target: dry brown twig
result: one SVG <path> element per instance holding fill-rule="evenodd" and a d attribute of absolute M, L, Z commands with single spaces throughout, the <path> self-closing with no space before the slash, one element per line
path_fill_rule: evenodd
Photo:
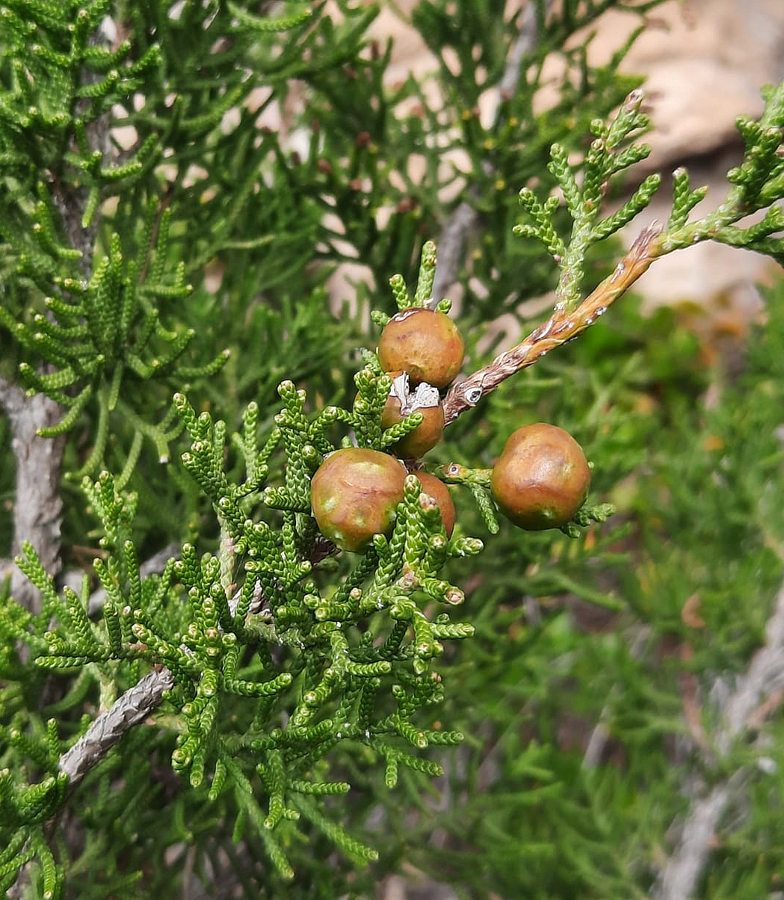
<path fill-rule="evenodd" d="M 559 306 L 548 320 L 534 329 L 525 339 L 514 347 L 500 354 L 492 363 L 450 388 L 444 400 L 445 423 L 449 424 L 467 409 L 471 408 L 507 378 L 534 363 L 551 350 L 575 338 L 593 324 L 649 267 L 661 252 L 657 241 L 662 229 L 655 222 L 641 233 L 612 273 L 572 312 Z"/>

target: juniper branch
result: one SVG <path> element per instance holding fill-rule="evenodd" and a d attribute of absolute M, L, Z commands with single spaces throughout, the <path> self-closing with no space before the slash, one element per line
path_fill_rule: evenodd
<path fill-rule="evenodd" d="M 90 726 L 87 731 L 59 760 L 59 769 L 69 775 L 72 787 L 100 762 L 125 733 L 145 720 L 162 702 L 165 692 L 174 686 L 174 676 L 166 666 L 159 666 L 122 694 L 110 709 L 100 714 Z M 140 574 L 144 577 L 161 570 L 176 548 L 170 545 L 140 565 Z M 311 558 L 315 564 L 333 551 L 335 547 L 322 539 L 314 546 Z M 88 611 L 92 615 L 99 611 L 105 601 L 105 591 L 98 591 L 91 596 Z M 264 601 L 260 582 L 255 582 L 253 608 L 258 607 Z M 230 611 L 234 614 L 241 595 L 238 589 L 229 601 Z"/>
<path fill-rule="evenodd" d="M 101 218 L 98 212 L 93 215 L 89 224 L 85 226 L 84 219 L 89 200 L 87 187 L 67 186 L 58 180 L 53 186 L 53 199 L 62 217 L 64 228 L 72 247 L 81 252 L 80 264 L 85 282 L 89 281 L 93 267 L 92 262 L 95 239 Z M 111 153 L 110 126 L 110 115 L 108 111 L 98 118 L 87 123 L 85 127 L 85 136 L 90 150 L 99 151 L 102 157 L 101 165 L 106 165 Z M 111 44 L 109 29 L 114 26 L 107 19 L 90 39 L 90 45 L 96 47 L 105 47 Z M 98 81 L 100 76 L 85 70 L 83 77 L 85 85 Z M 89 104 L 89 100 L 82 100 L 80 105 L 86 108 Z"/>
<path fill-rule="evenodd" d="M 627 253 L 614 270 L 574 311 L 568 312 L 559 306 L 550 318 L 536 328 L 520 343 L 496 357 L 492 363 L 450 388 L 443 403 L 446 424 L 452 422 L 465 410 L 473 407 L 507 378 L 534 363 L 549 351 L 576 337 L 584 331 L 649 268 L 652 263 L 662 252 L 658 239 L 661 233 L 659 223 L 654 223 L 641 232 Z"/>
<path fill-rule="evenodd" d="M 63 407 L 40 392 L 29 399 L 22 389 L 0 378 L 0 403 L 8 415 L 13 435 L 12 447 L 16 460 L 16 484 L 14 510 L 13 554 L 21 552 L 22 542 L 30 541 L 47 571 L 55 575 L 61 567 L 60 544 L 62 505 L 59 489 L 65 437 L 46 438 L 39 436 L 39 430 L 54 427 L 63 417 Z M 82 222 L 88 199 L 85 191 L 72 191 L 60 180 L 54 180 L 53 197 L 72 247 L 80 251 L 82 272 L 86 281 L 90 277 L 92 266 L 92 249 L 98 224 L 97 215 L 88 229 Z M 14 598 L 33 613 L 41 611 L 41 599 L 38 590 L 15 568 L 12 575 L 11 588 Z M 106 156 L 110 150 L 108 114 L 88 126 L 88 141 Z M 107 44 L 108 38 L 100 30 L 94 40 Z"/>
<path fill-rule="evenodd" d="M 783 215 L 776 204 L 784 191 L 784 146 L 781 127 L 784 122 L 784 84 L 765 90 L 766 107 L 759 124 L 740 118 L 737 125 L 747 145 L 743 163 L 727 175 L 732 187 L 717 211 L 692 222 L 688 214 L 705 194 L 705 188 L 690 190 L 686 171 L 679 169 L 674 174 L 673 210 L 666 229 L 654 222 L 642 232 L 616 268 L 585 300 L 579 301 L 585 256 L 590 246 L 608 237 L 637 215 L 648 203 L 661 182 L 659 176 L 649 176 L 621 209 L 604 220 L 598 220 L 603 181 L 647 156 L 649 147 L 634 143 L 622 150 L 622 142 L 648 124 L 641 110 L 643 91 L 635 90 L 626 99 L 614 121 L 607 126 L 597 121 L 594 133 L 600 135 L 584 158 L 584 179 L 581 186 L 562 146 L 552 145 L 550 168 L 561 186 L 574 225 L 568 245 L 558 234 L 553 218 L 558 202 L 554 194 L 542 203 L 526 188 L 519 196 L 533 223 L 515 227 L 515 233 L 542 241 L 561 268 L 554 314 L 516 346 L 501 354 L 489 365 L 451 388 L 443 404 L 447 425 L 511 375 L 532 364 L 550 350 L 581 334 L 646 271 L 655 258 L 709 239 L 764 252 L 776 259 L 784 258 Z M 737 225 L 748 213 L 768 209 L 762 220 L 745 228 Z"/>
<path fill-rule="evenodd" d="M 139 574 L 142 579 L 163 572 L 169 559 L 178 553 L 179 548 L 176 543 L 171 543 L 139 565 Z M 91 594 L 87 611 L 89 616 L 96 616 L 103 607 L 107 598 L 107 592 L 103 587 Z"/>
<path fill-rule="evenodd" d="M 75 786 L 88 772 L 98 764 L 127 731 L 144 721 L 160 704 L 164 698 L 165 692 L 173 687 L 175 682 L 172 672 L 166 666 L 159 666 L 122 694 L 110 709 L 100 714 L 80 739 L 60 758 L 59 769 L 69 775 L 71 788 Z M 171 554 L 172 547 L 168 546 L 145 562 L 140 568 L 140 574 L 147 575 L 160 570 Z M 105 592 L 98 591 L 90 598 L 89 614 L 99 611 L 106 599 Z M 231 600 L 232 612 L 236 607 L 240 594 L 239 590 Z"/>

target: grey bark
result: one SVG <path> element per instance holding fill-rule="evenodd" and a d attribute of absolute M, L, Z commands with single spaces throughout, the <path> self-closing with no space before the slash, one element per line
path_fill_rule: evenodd
<path fill-rule="evenodd" d="M 60 475 L 65 437 L 43 438 L 36 435 L 39 428 L 53 426 L 61 417 L 64 411 L 60 405 L 40 393 L 28 398 L 23 389 L 0 378 L 0 402 L 9 418 L 13 435 L 12 448 L 16 461 L 16 493 L 13 517 L 13 551 L 15 555 L 21 552 L 23 542 L 28 541 L 33 545 L 45 569 L 53 575 L 60 571 L 60 542 L 62 503 L 59 491 Z M 11 591 L 15 600 L 33 613 L 40 612 L 42 604 L 41 594 L 15 566 L 11 576 Z"/>
<path fill-rule="evenodd" d="M 109 710 L 99 715 L 86 732 L 60 759 L 59 769 L 69 775 L 71 786 L 75 786 L 108 752 L 130 728 L 141 723 L 161 702 L 165 692 L 174 686 L 174 678 L 169 669 L 162 667 L 149 673 L 117 700 Z"/>

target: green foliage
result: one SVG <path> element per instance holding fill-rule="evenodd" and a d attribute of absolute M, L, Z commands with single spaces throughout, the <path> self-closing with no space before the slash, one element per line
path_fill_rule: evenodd
<path fill-rule="evenodd" d="M 550 151 L 551 159 L 548 168 L 561 188 L 566 206 L 573 223 L 568 245 L 558 236 L 552 218 L 559 205 L 558 197 L 552 195 L 541 205 L 530 189 L 524 188 L 520 193 L 520 202 L 535 224 L 515 226 L 514 232 L 520 236 L 537 238 L 559 265 L 560 275 L 557 293 L 558 303 L 569 311 L 579 305 L 585 273 L 584 266 L 586 253 L 589 247 L 617 232 L 647 206 L 662 180 L 658 174 L 649 175 L 618 211 L 604 219 L 599 219 L 602 200 L 608 189 L 609 179 L 648 156 L 650 151 L 645 144 L 623 146 L 631 134 L 649 127 L 648 117 L 640 112 L 642 93 L 632 94 L 613 122 L 607 126 L 602 120 L 593 120 L 591 129 L 594 139 L 581 165 L 582 183 L 578 186 L 575 168 L 569 163 L 567 149 L 559 144 L 553 144 Z"/>
<path fill-rule="evenodd" d="M 618 251 L 610 237 L 646 206 L 660 182 L 649 175 L 615 214 L 601 209 L 610 184 L 647 155 L 637 82 L 617 69 L 636 32 L 605 67 L 589 66 L 590 26 L 610 7 L 642 17 L 656 2 L 536 0 L 509 16 L 497 1 L 419 3 L 412 18 L 440 66 L 431 83 L 386 83 L 392 48 L 366 40 L 377 6 L 285 3 L 269 17 L 264 3 L 8 0 L 0 11 L 0 393 L 10 381 L 59 404 L 60 419 L 39 434 L 65 440 L 64 576 L 48 572 L 23 534 L 17 564 L 43 596 L 37 615 L 0 591 L 0 884 L 41 897 L 140 897 L 223 890 L 240 896 L 366 897 L 402 857 L 472 896 L 647 897 L 669 826 L 682 811 L 680 761 L 722 778 L 702 757 L 695 720 L 681 715 L 692 677 L 702 700 L 720 673 L 740 673 L 758 646 L 781 573 L 779 462 L 781 291 L 771 292 L 771 322 L 749 351 L 747 372 L 710 413 L 698 401 L 707 381 L 696 342 L 667 311 L 645 321 L 630 303 L 460 416 L 421 467 L 458 488 L 459 524 L 448 539 L 437 506 L 409 474 L 393 528 L 362 555 L 341 553 L 318 532 L 310 501 L 311 476 L 338 446 L 386 450 L 420 424 L 419 412 L 386 430 L 380 422 L 391 384 L 372 351 L 379 330 L 365 328 L 371 290 L 390 283 L 369 318 L 380 327 L 397 308 L 451 305 L 433 294 L 437 271 L 433 237 L 462 202 L 476 215 L 459 279 L 466 284 L 460 322 L 472 368 L 493 369 L 486 331 L 498 316 L 552 287 L 552 256 L 559 268 L 557 318 L 533 330 L 549 349 L 584 330 L 660 255 L 710 238 L 781 258 L 783 87 L 770 88 L 761 122 L 738 120 L 746 154 L 717 213 L 689 221 L 704 192 L 676 171 L 670 223 L 644 246 L 641 258 L 600 280 Z M 580 439 L 595 467 L 591 500 L 560 532 L 523 534 L 498 518 L 488 489 L 490 468 L 511 428 L 542 419 L 555 421 Z M 739 742 L 719 764 L 747 773 L 750 799 L 738 827 L 728 828 L 701 896 L 758 897 L 775 889 L 783 835 L 772 811 L 782 795 L 757 747 Z M 104 724 L 128 701 L 141 716 L 68 783 L 64 764 L 101 739 Z M 330 305 L 336 265 L 360 264 L 370 282 L 350 285 L 352 304 Z M 552 106 L 537 111 L 545 61 L 555 55 L 564 64 Z M 606 733 L 605 753 L 586 763 L 585 742 L 599 722 Z M 709 734 L 721 710 L 705 700 L 698 719 Z M 479 99 L 498 89 L 498 108 L 480 118 Z M 150 571 L 146 557 L 165 544 L 171 559 Z M 744 215 L 770 207 L 755 225 L 738 225 Z M 0 445 L 8 458 L 12 435 L 2 422 Z M 12 501 L 8 465 L 0 499 Z M 172 686 L 152 701 L 151 684 Z"/>
<path fill-rule="evenodd" d="M 611 178 L 650 155 L 649 146 L 628 141 L 631 136 L 651 124 L 640 110 L 642 92 L 633 92 L 610 125 L 596 119 L 590 126 L 595 139 L 579 165 L 570 164 L 566 148 L 556 143 L 551 147 L 549 169 L 559 185 L 573 227 L 568 243 L 559 235 L 555 216 L 562 201 L 553 193 L 542 203 L 528 187 L 520 191 L 520 202 L 533 224 L 517 225 L 514 230 L 519 236 L 536 238 L 559 265 L 558 306 L 567 312 L 575 309 L 581 301 L 588 248 L 618 231 L 646 207 L 660 185 L 661 177 L 656 173 L 647 176 L 627 201 L 616 212 L 604 219 L 599 219 L 602 198 L 607 192 Z M 780 206 L 770 206 L 784 195 L 784 159 L 781 152 L 781 135 L 784 124 L 784 84 L 764 89 L 765 111 L 758 123 L 740 116 L 736 124 L 746 147 L 742 164 L 728 173 L 728 180 L 733 185 L 719 209 L 694 222 L 689 222 L 690 211 L 706 196 L 707 188 L 690 189 L 688 172 L 677 169 L 673 178 L 673 206 L 666 230 L 656 236 L 651 245 L 644 248 L 644 265 L 662 255 L 710 239 L 763 252 L 781 261 L 784 244 L 778 234 L 784 225 Z M 734 223 L 764 208 L 767 213 L 755 223 L 741 228 Z M 601 315 L 607 306 L 600 306 L 592 315 Z M 623 276 L 625 267 L 621 263 L 618 276 Z M 610 286 L 608 303 L 615 298 Z"/>
<path fill-rule="evenodd" d="M 658 4 L 633 2 L 567 2 L 555 16 L 550 5 L 539 0 L 507 17 L 499 3 L 490 1 L 455 6 L 445 2 L 418 4 L 412 16 L 439 62 L 438 84 L 445 99 L 444 109 L 435 109 L 424 95 L 425 122 L 410 124 L 424 145 L 426 133 L 442 133 L 446 152 L 453 151 L 459 159 L 447 181 L 459 201 L 465 198 L 463 183 L 470 185 L 469 202 L 480 213 L 482 226 L 472 239 L 461 281 L 465 286 L 465 323 L 474 328 L 504 312 L 513 312 L 521 300 L 553 289 L 548 257 L 535 242 L 514 240 L 513 227 L 519 222 L 518 196 L 521 186 L 536 184 L 545 194 L 557 184 L 543 164 L 555 142 L 571 153 L 584 150 L 583 138 L 594 119 L 608 117 L 640 81 L 617 71 L 621 61 L 640 31 L 634 30 L 605 66 L 595 67 L 588 63 L 589 47 L 595 36 L 594 24 L 610 7 L 627 11 L 632 23 Z M 478 115 L 478 98 L 495 87 L 501 95 L 491 123 Z M 537 102 L 548 77 L 554 78 L 555 95 L 543 110 Z M 556 61 L 556 75 L 545 76 L 545 60 Z M 428 187 L 439 182 L 435 164 L 428 171 Z M 509 64 L 519 51 L 519 70 Z"/>
<path fill-rule="evenodd" d="M 375 388 L 388 377 L 365 370 L 356 377 L 360 394 L 353 413 L 330 408 L 308 421 L 305 394 L 288 381 L 279 386 L 284 405 L 270 439 L 258 446 L 255 407 L 246 410 L 243 432 L 231 441 L 244 458 L 245 478 L 231 483 L 225 472 L 226 427 L 203 412 L 199 417 L 181 394 L 174 401 L 193 442 L 182 462 L 211 501 L 224 533 L 224 559 L 186 544 L 161 577 L 142 579 L 131 532 L 136 496 L 120 496 L 109 473 L 82 486 L 102 523 L 101 557 L 93 565 L 106 594 L 100 625 L 89 620 L 90 583 L 85 579 L 81 596 L 67 586 L 59 594 L 29 544 L 18 564 L 44 595 L 44 609 L 34 622 L 9 605 L 4 646 L 24 638 L 40 668 L 62 672 L 85 666 L 100 683 L 105 704 L 122 667 L 141 662 L 167 666 L 174 678 L 168 717 L 178 735 L 172 757 L 173 771 L 187 775 L 194 789 L 211 779 L 210 800 L 232 791 L 239 806 L 235 840 L 252 824 L 282 877 L 294 877 L 284 846 L 294 838 L 300 815 L 354 859 L 374 859 L 376 854 L 323 815 L 306 797 L 345 793 L 350 785 L 326 780 L 326 756 L 339 746 L 370 750 L 371 757 L 385 761 L 387 785 L 394 788 L 398 766 L 441 775 L 440 765 L 419 758 L 413 751 L 461 742 L 462 734 L 417 725 L 412 719 L 422 708 L 442 701 L 444 688 L 432 662 L 444 652 L 442 641 L 470 637 L 472 626 L 425 614 L 430 604 L 459 604 L 463 592 L 437 576 L 448 557 L 478 552 L 482 543 L 463 537 L 446 540 L 437 506 L 426 501 L 419 481 L 411 475 L 390 540 L 378 534 L 373 547 L 343 578 L 338 589 L 317 564 L 328 559 L 310 512 L 310 476 L 330 446 L 324 431 L 341 418 L 378 443 L 383 396 Z M 62 773 L 13 800 L 19 821 L 50 819 L 64 799 Z M 251 515 L 259 502 L 281 514 L 277 528 Z M 282 487 L 267 485 L 274 461 L 284 473 Z M 269 797 L 265 816 L 257 805 L 261 795 Z M 57 755 L 43 760 L 56 770 Z M 375 428 L 366 426 L 371 412 Z"/>
<path fill-rule="evenodd" d="M 738 117 L 736 125 L 744 144 L 743 163 L 729 171 L 726 178 L 733 186 L 716 212 L 697 222 L 688 222 L 690 209 L 703 197 L 704 189 L 690 190 L 687 173 L 680 169 L 675 173 L 673 211 L 663 243 L 663 252 L 685 247 L 706 239 L 713 239 L 732 246 L 743 247 L 768 254 L 781 263 L 784 258 L 784 245 L 778 233 L 784 224 L 780 207 L 770 205 L 780 198 L 784 189 L 784 159 L 781 152 L 781 130 L 784 125 L 784 86 L 767 86 L 763 91 L 765 110 L 758 123 L 745 116 Z M 752 224 L 738 227 L 735 223 L 752 213 L 766 209 L 764 217 Z"/>
<path fill-rule="evenodd" d="M 254 91 L 274 89 L 262 108 L 285 100 L 290 77 L 307 77 L 311 69 L 337 68 L 356 55 L 359 38 L 373 14 L 350 13 L 344 28 L 303 7 L 281 19 L 261 19 L 236 4 L 180 14 L 169 0 L 114 10 L 129 37 L 111 50 L 106 37 L 92 37 L 111 4 L 39 4 L 25 22 L 22 3 L 6 6 L 0 39 L 8 48 L 3 79 L 5 122 L 0 153 L 5 161 L 0 254 L 5 301 L 0 322 L 23 350 L 19 373 L 26 388 L 45 393 L 65 408 L 59 424 L 43 433 L 50 437 L 90 423 L 89 450 L 72 468 L 94 476 L 106 463 L 119 464 L 126 484 L 138 466 L 170 459 L 169 445 L 178 432 L 169 400 L 174 389 L 215 374 L 227 361 L 230 345 L 247 340 L 247 319 L 260 350 L 287 334 L 291 340 L 285 371 L 291 377 L 313 368 L 313 337 L 330 329 L 320 286 L 326 273 L 303 274 L 303 257 L 319 240 L 323 207 L 305 199 L 314 194 L 312 176 L 296 177 L 276 135 L 260 133 L 249 107 Z M 203 286 L 207 263 L 224 267 L 223 288 L 230 299 L 232 327 L 215 336 L 214 316 L 221 299 Z M 285 370 L 255 363 L 243 377 L 266 398 Z M 271 321 L 260 294 L 288 281 L 271 306 L 281 312 Z M 38 84 L 46 85 L 38 106 L 59 111 L 53 118 L 28 111 Z M 244 172 L 242 184 L 227 191 L 227 172 Z M 112 125 L 133 135 L 130 147 L 121 146 Z M 273 191 L 268 185 L 289 178 L 289 191 Z M 141 446 L 144 438 L 155 455 L 147 462 Z M 302 60 L 311 53 L 324 55 L 309 65 Z M 227 114 L 242 109 L 237 124 Z M 286 29 L 285 42 L 273 33 Z"/>

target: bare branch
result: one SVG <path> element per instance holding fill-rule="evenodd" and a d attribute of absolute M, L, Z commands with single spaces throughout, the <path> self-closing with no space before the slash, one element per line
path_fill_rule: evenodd
<path fill-rule="evenodd" d="M 0 402 L 8 415 L 13 435 L 12 449 L 16 459 L 16 490 L 13 518 L 14 534 L 12 550 L 15 555 L 21 552 L 23 541 L 30 541 L 47 571 L 55 575 L 60 569 L 60 541 L 62 502 L 59 491 L 61 466 L 64 447 L 64 438 L 44 438 L 37 436 L 38 429 L 54 425 L 63 415 L 62 407 L 42 394 L 27 397 L 22 388 L 0 377 Z M 35 614 L 40 612 L 42 603 L 39 590 L 14 566 L 11 573 L 11 591 L 16 601 Z"/>
<path fill-rule="evenodd" d="M 726 708 L 727 729 L 719 738 L 719 749 L 723 752 L 728 752 L 732 741 L 747 727 L 750 718 L 762 698 L 770 695 L 784 685 L 784 585 L 778 595 L 775 608 L 766 628 L 766 642 L 764 647 L 755 655 L 747 672 L 730 698 Z"/>
<path fill-rule="evenodd" d="M 657 239 L 661 232 L 660 225 L 654 223 L 641 233 L 614 271 L 589 295 L 577 309 L 568 314 L 563 307 L 556 307 L 554 314 L 520 343 L 501 354 L 489 365 L 450 388 L 444 401 L 445 421 L 447 425 L 454 420 L 464 411 L 475 406 L 481 398 L 491 392 L 508 377 L 531 365 L 548 352 L 576 337 L 584 331 L 647 270 L 660 251 Z"/>
<path fill-rule="evenodd" d="M 739 769 L 727 779 L 713 787 L 707 795 L 694 801 L 682 828 L 680 842 L 671 855 L 652 897 L 656 900 L 686 900 L 694 894 L 695 887 L 707 861 L 713 839 L 723 813 L 731 799 L 737 796 L 750 776 L 746 769 Z M 753 658 L 746 674 L 740 678 L 736 688 L 727 702 L 725 713 L 726 724 L 716 736 L 715 745 L 720 753 L 727 754 L 735 741 L 753 725 L 760 701 L 782 688 L 784 684 L 784 584 L 777 595 L 775 607 L 766 629 L 766 644 Z"/>
<path fill-rule="evenodd" d="M 464 246 L 468 235 L 472 230 L 478 218 L 477 210 L 467 201 L 462 201 L 449 216 L 437 241 L 438 252 L 437 265 L 433 284 L 431 305 L 435 306 L 448 292 L 457 279 L 463 257 Z"/>
<path fill-rule="evenodd" d="M 528 2 L 522 12 L 519 33 L 511 49 L 499 87 L 497 102 L 500 106 L 500 101 L 509 99 L 516 89 L 518 84 L 523 60 L 527 54 L 532 52 L 535 48 L 539 37 L 536 19 L 536 2 Z M 546 0 L 545 15 L 554 4 L 554 0 Z M 493 118 L 498 119 L 497 108 Z"/>
<path fill-rule="evenodd" d="M 93 767 L 99 763 L 128 730 L 140 723 L 160 704 L 166 691 L 174 686 L 174 677 L 168 668 L 160 667 L 142 678 L 135 686 L 124 693 L 109 710 L 99 715 L 87 731 L 60 759 L 59 768 L 68 775 L 72 786 L 78 783 Z"/>

